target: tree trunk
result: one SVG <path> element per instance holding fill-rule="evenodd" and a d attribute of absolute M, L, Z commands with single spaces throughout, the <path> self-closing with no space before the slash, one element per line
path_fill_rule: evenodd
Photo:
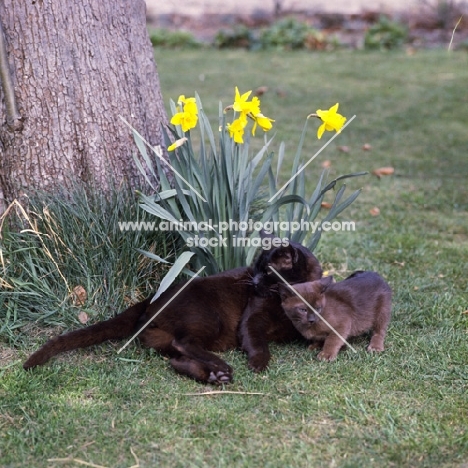
<path fill-rule="evenodd" d="M 146 29 L 146 8 L 144 0 L 0 0 L 0 21 L 3 25 L 8 73 L 11 78 L 13 95 L 9 95 L 7 83 L 2 79 L 0 90 L 0 204 L 3 191 L 4 202 L 8 203 L 23 193 L 36 189 L 52 191 L 59 187 L 70 187 L 75 179 L 93 185 L 100 190 L 107 190 L 114 182 L 134 188 L 142 185 L 142 180 L 131 156 L 136 150 L 130 130 L 118 116 L 123 117 L 153 145 L 162 143 L 161 124 L 167 122 L 153 52 Z M 8 105 L 16 98 L 19 115 Z"/>

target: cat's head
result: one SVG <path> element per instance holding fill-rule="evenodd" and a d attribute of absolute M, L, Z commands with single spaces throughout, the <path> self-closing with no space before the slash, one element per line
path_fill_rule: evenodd
<path fill-rule="evenodd" d="M 270 245 L 270 249 L 263 249 L 259 257 L 253 267 L 253 284 L 257 295 L 264 296 L 269 296 L 272 292 L 272 288 L 282 281 L 275 271 L 286 281 L 291 284 L 317 280 L 322 277 L 322 270 L 320 264 L 315 256 L 308 249 L 301 245 L 293 242 L 287 242 L 272 235 L 267 234 L 263 231 L 259 233 L 263 239 L 271 239 Z"/>
<path fill-rule="evenodd" d="M 282 307 L 286 314 L 300 332 L 314 323 L 318 320 L 315 312 L 308 306 L 310 305 L 316 312 L 320 314 L 325 304 L 325 291 L 334 281 L 333 276 L 328 276 L 315 281 L 302 283 L 292 286 L 294 292 L 289 285 L 283 284 L 279 284 L 279 292 L 281 299 Z"/>

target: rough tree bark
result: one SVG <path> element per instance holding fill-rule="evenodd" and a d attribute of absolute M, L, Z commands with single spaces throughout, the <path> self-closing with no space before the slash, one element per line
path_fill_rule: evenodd
<path fill-rule="evenodd" d="M 133 187 L 141 185 L 140 175 L 132 159 L 132 152 L 136 151 L 130 131 L 119 118 L 120 114 L 153 145 L 161 142 L 161 126 L 167 119 L 160 92 L 159 80 L 151 46 L 146 29 L 146 6 L 144 0 L 0 0 L 0 21 L 3 25 L 8 71 L 11 78 L 19 116 L 12 115 L 7 86 L 0 86 L 0 206 L 2 193 L 6 204 L 32 188 L 52 191 L 58 187 L 69 187 L 74 179 L 93 184 L 103 190 L 108 189 L 110 180 Z"/>

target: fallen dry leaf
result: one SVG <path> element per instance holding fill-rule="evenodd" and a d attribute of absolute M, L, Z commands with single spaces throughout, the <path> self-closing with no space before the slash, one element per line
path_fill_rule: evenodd
<path fill-rule="evenodd" d="M 342 152 L 347 153 L 351 152 L 350 151 L 350 148 L 347 146 L 338 146 L 337 149 Z"/>
<path fill-rule="evenodd" d="M 324 168 L 328 168 L 331 167 L 331 161 L 329 160 L 324 160 L 321 165 L 323 169 Z"/>
<path fill-rule="evenodd" d="M 383 176 L 391 175 L 394 174 L 395 169 L 393 167 L 387 166 L 389 167 L 383 167 L 376 169 L 372 171 L 372 174 L 376 176 L 380 179 Z"/>
<path fill-rule="evenodd" d="M 282 98 L 286 97 L 287 94 L 286 91 L 279 89 L 278 90 L 277 88 L 276 93 L 278 96 L 278 97 Z"/>
<path fill-rule="evenodd" d="M 379 216 L 380 214 L 380 209 L 377 207 L 373 207 L 373 208 L 369 210 L 369 213 L 373 216 Z"/>
<path fill-rule="evenodd" d="M 365 151 L 369 151 L 373 148 L 372 147 L 369 143 L 365 143 L 362 147 L 363 150 Z"/>
<path fill-rule="evenodd" d="M 80 323 L 85 324 L 89 321 L 89 317 L 87 313 L 83 311 L 80 311 L 78 314 L 78 319 Z"/>
<path fill-rule="evenodd" d="M 83 286 L 79 285 L 77 287 L 76 285 L 72 292 L 73 294 L 73 301 L 74 305 L 79 306 L 80 306 L 84 305 L 87 299 L 87 293 Z"/>
<path fill-rule="evenodd" d="M 331 203 L 326 202 L 322 202 L 321 205 L 321 207 L 327 209 L 331 209 L 332 205 Z"/>
<path fill-rule="evenodd" d="M 465 311 L 461 313 L 464 314 L 466 314 L 464 315 L 468 314 L 468 310 Z"/>

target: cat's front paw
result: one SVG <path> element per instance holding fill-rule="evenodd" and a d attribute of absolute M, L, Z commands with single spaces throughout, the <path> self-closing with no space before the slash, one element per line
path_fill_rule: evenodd
<path fill-rule="evenodd" d="M 270 359 L 270 355 L 263 353 L 259 354 L 257 354 L 249 357 L 249 361 L 248 362 L 249 368 L 255 372 L 260 372 L 264 371 L 267 367 Z"/>
<path fill-rule="evenodd" d="M 322 361 L 326 361 L 330 362 L 335 360 L 337 356 L 337 353 L 333 352 L 322 351 L 317 355 L 317 359 L 321 360 Z"/>

